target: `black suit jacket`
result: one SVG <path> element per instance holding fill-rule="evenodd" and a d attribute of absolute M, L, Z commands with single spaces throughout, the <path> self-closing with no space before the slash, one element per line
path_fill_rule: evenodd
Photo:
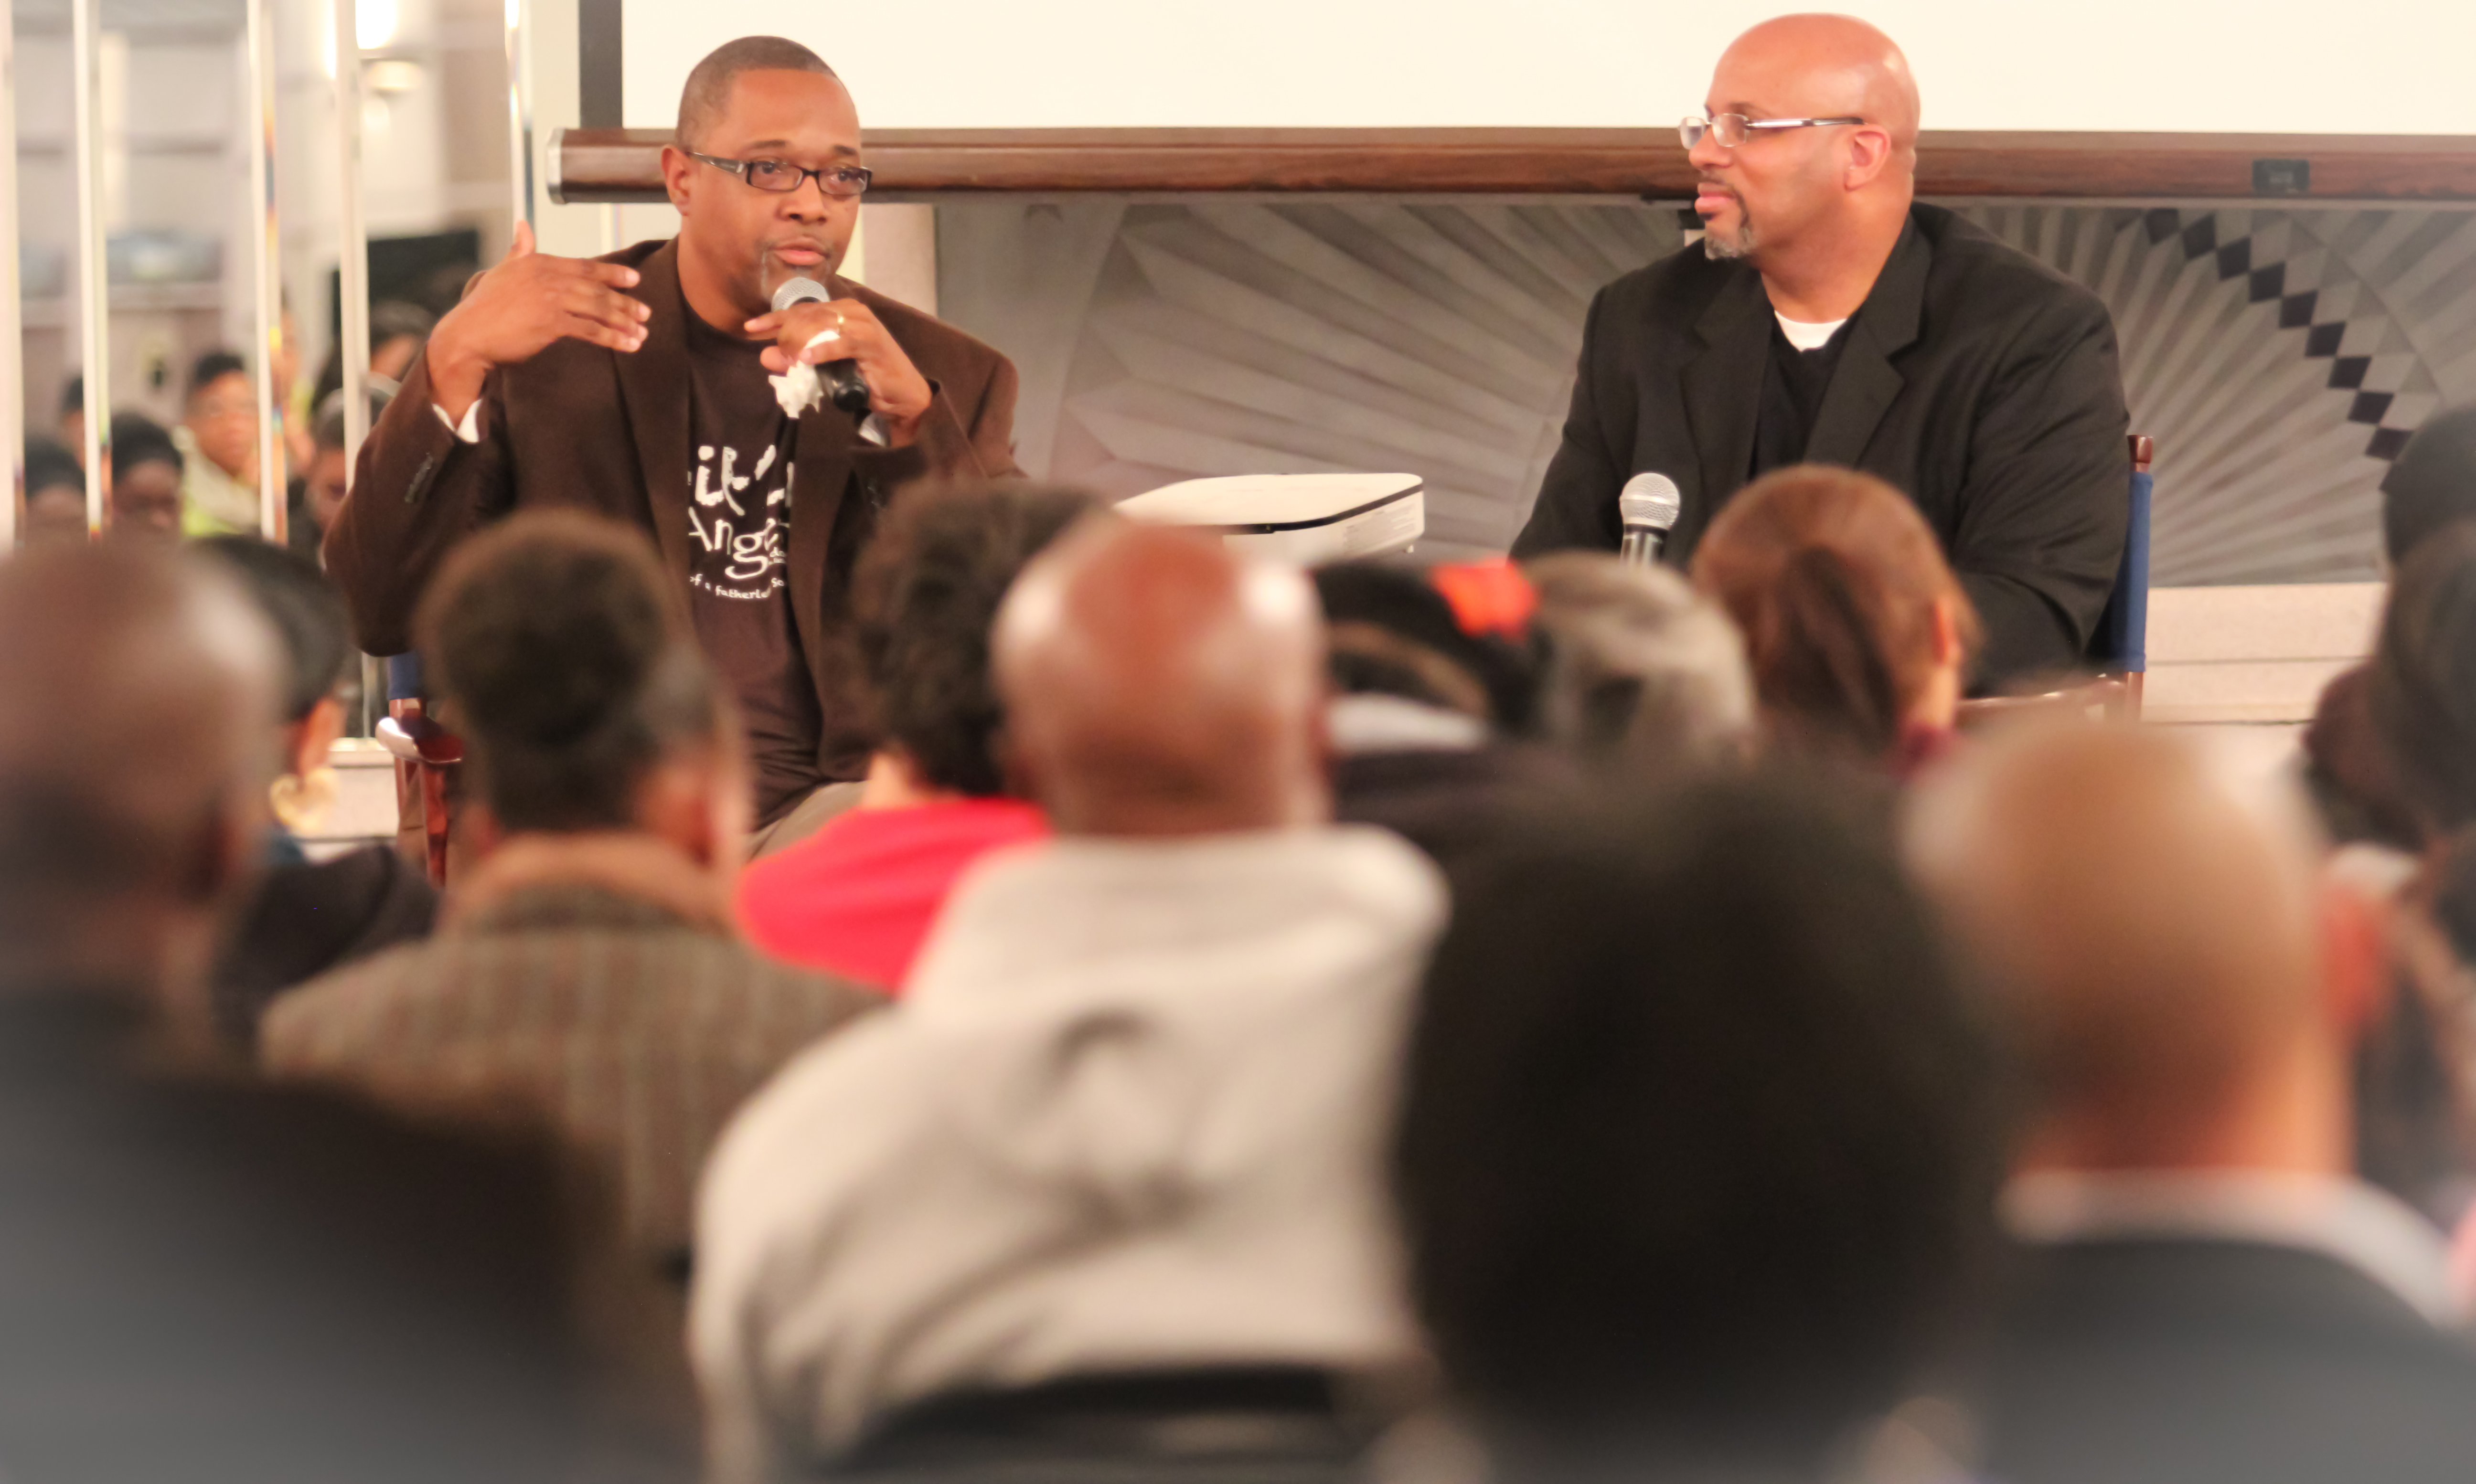
<path fill-rule="evenodd" d="M 2191 1240 L 2084 1240 L 2033 1256 L 2020 1286 L 2001 1314 L 1980 1389 L 1986 1445 L 1982 1475 L 2011 1484 L 2414 1484 L 2476 1478 L 2476 1353 L 2358 1269 L 2319 1253 L 2241 1241 Z"/>
<path fill-rule="evenodd" d="M 1870 294 L 1847 330 L 1841 359 L 1812 430 L 1808 460 L 1869 471 L 1911 495 L 1942 540 L 1987 629 L 1980 674 L 1991 680 L 2078 662 L 2112 588 L 2124 540 L 2130 473 L 2126 414 L 2111 317 L 2094 294 L 1939 208 L 1919 204 Z M 1719 508 L 1746 482 L 1775 318 L 1758 273 L 1745 261 L 1716 261 L 1695 245 L 1606 285 L 1591 306 L 1570 417 L 1515 556 L 1620 544 L 1616 496 L 1632 474 L 1654 470 L 1675 480 L 1684 501 L 1664 559 L 1686 565 Z"/>
<path fill-rule="evenodd" d="M 484 382 L 477 445 L 462 444 L 436 415 L 424 359 L 417 362 L 360 449 L 353 492 L 326 535 L 323 552 L 365 652 L 390 655 L 409 649 L 412 614 L 430 579 L 461 537 L 515 508 L 584 508 L 643 529 L 656 541 L 683 606 L 693 558 L 688 512 L 691 474 L 686 322 L 675 241 L 640 243 L 603 259 L 638 268 L 641 283 L 631 293 L 651 309 L 643 346 L 626 355 L 578 339 L 560 340 L 527 361 L 495 369 Z M 1010 453 L 1017 373 L 1003 355 L 933 317 L 838 278 L 829 288 L 868 305 L 932 386 L 932 402 L 913 446 L 890 451 L 866 444 L 851 419 L 827 408 L 799 419 L 786 570 L 795 624 L 825 717 L 820 762 L 828 776 L 855 776 L 869 740 L 849 712 L 843 627 L 852 567 L 891 491 L 922 477 L 998 478 L 1021 474 Z"/>
<path fill-rule="evenodd" d="M 557 1156 L 539 1147 L 417 1126 L 321 1091 L 155 1076 L 141 1064 L 131 992 L 0 983 L 0 1474 L 24 1483 L 180 1478 L 197 1484 L 433 1484 L 436 1481 L 672 1480 L 687 1477 L 693 1448 L 599 1385 L 570 1312 L 576 1271 Z"/>

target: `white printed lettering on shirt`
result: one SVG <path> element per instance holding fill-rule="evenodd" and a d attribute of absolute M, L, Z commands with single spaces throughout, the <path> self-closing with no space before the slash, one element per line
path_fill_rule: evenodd
<path fill-rule="evenodd" d="M 750 475 L 737 475 L 738 452 L 730 448 L 701 445 L 692 482 L 691 530 L 701 549 L 708 555 L 726 555 L 729 559 L 719 572 L 705 571 L 692 576 L 693 586 L 722 597 L 748 600 L 766 598 L 784 586 L 781 569 L 786 558 L 783 546 L 792 463 L 782 462 L 780 482 L 764 489 L 761 508 L 767 512 L 761 525 L 746 526 L 750 511 L 738 496 L 774 469 L 778 451 L 770 445 L 762 450 Z M 782 516 L 772 513 L 776 507 L 784 507 Z"/>

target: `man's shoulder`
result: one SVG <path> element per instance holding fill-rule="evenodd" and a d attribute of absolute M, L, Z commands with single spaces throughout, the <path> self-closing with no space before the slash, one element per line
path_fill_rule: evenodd
<path fill-rule="evenodd" d="M 330 970 L 279 996 L 268 1005 L 260 1024 L 260 1046 L 270 1067 L 301 1060 L 358 1059 L 364 1051 L 383 1051 L 392 1036 L 384 1029 L 403 1013 L 444 997 L 446 985 L 458 979 L 462 944 L 455 937 L 437 936 L 399 943 Z"/>
<path fill-rule="evenodd" d="M 1927 277 L 1929 297 L 1966 297 L 1976 318 L 1990 314 L 2006 321 L 2044 318 L 2070 323 L 2112 322 L 2106 306 L 2094 291 L 2052 266 L 1997 238 L 1972 221 L 1947 209 L 1920 203 L 1912 209 L 1913 219 L 1934 254 Z"/>
<path fill-rule="evenodd" d="M 2088 1348 L 2202 1353 L 2242 1350 L 2261 1360 L 2285 1351 L 2299 1362 L 2341 1366 L 2359 1362 L 2423 1371 L 2464 1380 L 2476 1399 L 2476 1348 L 2437 1326 L 2400 1295 L 2364 1270 L 2331 1253 L 2250 1241 L 2185 1239 L 2090 1240 L 2039 1248 L 2028 1255 L 2005 1325 L 2011 1342 L 2030 1351 Z"/>

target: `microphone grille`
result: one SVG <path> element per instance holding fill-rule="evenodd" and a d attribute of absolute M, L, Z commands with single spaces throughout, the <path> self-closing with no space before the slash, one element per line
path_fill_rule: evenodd
<path fill-rule="evenodd" d="M 777 288 L 772 297 L 772 309 L 779 312 L 802 302 L 828 302 L 832 297 L 825 285 L 810 278 L 796 277 L 786 281 Z"/>
<path fill-rule="evenodd" d="M 1664 532 L 1672 529 L 1681 513 L 1681 493 L 1672 479 L 1655 472 L 1646 472 L 1633 476 L 1623 487 L 1618 502 L 1622 524 L 1628 526 L 1647 526 Z"/>

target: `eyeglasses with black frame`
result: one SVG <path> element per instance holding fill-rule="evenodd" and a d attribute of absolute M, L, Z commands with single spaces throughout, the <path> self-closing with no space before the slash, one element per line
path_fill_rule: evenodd
<path fill-rule="evenodd" d="M 866 192 L 874 177 L 869 167 L 848 164 L 810 169 L 779 160 L 743 161 L 719 158 L 689 151 L 690 158 L 735 175 L 756 189 L 772 193 L 789 193 L 797 190 L 813 176 L 826 195 L 841 199 L 857 198 Z"/>
<path fill-rule="evenodd" d="M 1698 145 L 1707 133 L 1721 148 L 1734 149 L 1746 143 L 1752 131 L 1772 131 L 1815 127 L 1863 124 L 1867 120 L 1858 116 L 1761 119 L 1750 119 L 1742 114 L 1722 113 L 1706 120 L 1698 116 L 1687 116 L 1679 125 L 1679 137 L 1689 150 Z"/>

